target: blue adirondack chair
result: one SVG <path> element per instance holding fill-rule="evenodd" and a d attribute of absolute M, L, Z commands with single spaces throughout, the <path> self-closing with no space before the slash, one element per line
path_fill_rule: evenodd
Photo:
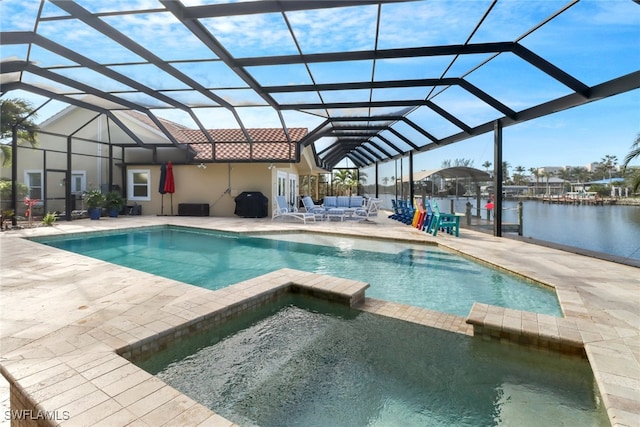
<path fill-rule="evenodd" d="M 425 200 L 424 205 L 425 213 L 425 217 L 422 225 L 422 229 L 421 230 L 428 232 L 431 226 L 434 215 L 431 205 L 430 201 L 429 200 Z"/>
<path fill-rule="evenodd" d="M 392 219 L 397 220 L 399 216 L 399 208 L 397 203 L 395 199 L 392 199 L 391 201 L 393 212 L 392 214 L 387 217 L 390 219 Z"/>

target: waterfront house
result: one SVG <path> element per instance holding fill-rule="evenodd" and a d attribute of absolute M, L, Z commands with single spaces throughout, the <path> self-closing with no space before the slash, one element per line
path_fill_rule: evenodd
<path fill-rule="evenodd" d="M 112 118 L 84 109 L 71 106 L 42 123 L 38 138 L 38 147 L 20 145 L 17 152 L 18 165 L 17 182 L 28 187 L 27 196 L 40 200 L 36 207 L 36 212 L 49 211 L 66 212 L 67 202 L 72 210 L 83 210 L 82 194 L 88 190 L 98 189 L 104 192 L 114 189 L 122 191 L 127 200 L 127 206 L 138 206 L 143 214 L 178 214 L 178 207 L 182 204 L 207 205 L 210 216 L 234 216 L 235 197 L 244 192 L 259 192 L 265 195 L 272 206 L 276 195 L 284 195 L 291 204 L 295 203 L 300 192 L 300 177 L 328 172 L 318 167 L 312 145 L 301 148 L 299 142 L 307 133 L 307 128 L 289 128 L 286 135 L 282 128 L 242 129 L 208 129 L 208 134 L 161 118 L 156 121 L 141 113 L 129 111 L 117 111 Z M 160 167 L 172 161 L 176 185 L 176 193 L 163 195 L 159 191 Z M 11 179 L 11 167 L 3 167 L 1 177 Z M 24 214 L 25 207 L 19 200 L 18 214 Z M 305 194 L 314 193 L 315 189 L 305 188 Z M 3 200 L 3 206 L 10 206 L 10 200 Z"/>

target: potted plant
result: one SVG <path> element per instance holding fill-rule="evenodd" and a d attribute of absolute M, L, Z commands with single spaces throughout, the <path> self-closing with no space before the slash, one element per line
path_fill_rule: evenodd
<path fill-rule="evenodd" d="M 89 215 L 91 219 L 96 220 L 100 219 L 102 212 L 102 208 L 105 202 L 105 197 L 99 190 L 95 189 L 91 190 L 84 195 L 84 201 L 86 204 Z"/>
<path fill-rule="evenodd" d="M 117 217 L 119 213 L 125 205 L 125 200 L 119 191 L 114 190 L 107 193 L 104 206 L 107 210 L 110 217 Z"/>

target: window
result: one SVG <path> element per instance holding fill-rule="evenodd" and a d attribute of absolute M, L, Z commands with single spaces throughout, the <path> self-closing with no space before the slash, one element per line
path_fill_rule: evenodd
<path fill-rule="evenodd" d="M 86 190 L 86 171 L 73 171 L 71 177 L 71 192 L 75 194 L 80 194 Z"/>
<path fill-rule="evenodd" d="M 278 171 L 277 176 L 277 195 L 280 196 L 286 196 L 286 182 L 287 176 L 286 172 Z"/>
<path fill-rule="evenodd" d="M 25 170 L 25 184 L 29 189 L 28 196 L 30 199 L 34 199 L 43 200 L 43 193 L 42 170 Z"/>
<path fill-rule="evenodd" d="M 132 169 L 128 171 L 128 184 L 127 199 L 134 201 L 150 201 L 150 170 Z"/>
<path fill-rule="evenodd" d="M 298 189 L 297 180 L 297 175 L 291 174 L 288 175 L 289 181 L 288 194 L 289 200 L 289 204 L 292 206 L 296 206 L 297 196 L 297 187 Z"/>

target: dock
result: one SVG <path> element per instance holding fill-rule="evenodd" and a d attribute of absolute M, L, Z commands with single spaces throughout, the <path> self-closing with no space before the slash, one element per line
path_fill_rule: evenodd
<path fill-rule="evenodd" d="M 543 203 L 554 204 L 577 205 L 597 205 L 601 206 L 606 205 L 613 205 L 617 204 L 617 199 L 613 198 L 589 197 L 574 197 L 570 195 L 553 195 L 549 196 L 545 196 L 541 199 Z"/>

